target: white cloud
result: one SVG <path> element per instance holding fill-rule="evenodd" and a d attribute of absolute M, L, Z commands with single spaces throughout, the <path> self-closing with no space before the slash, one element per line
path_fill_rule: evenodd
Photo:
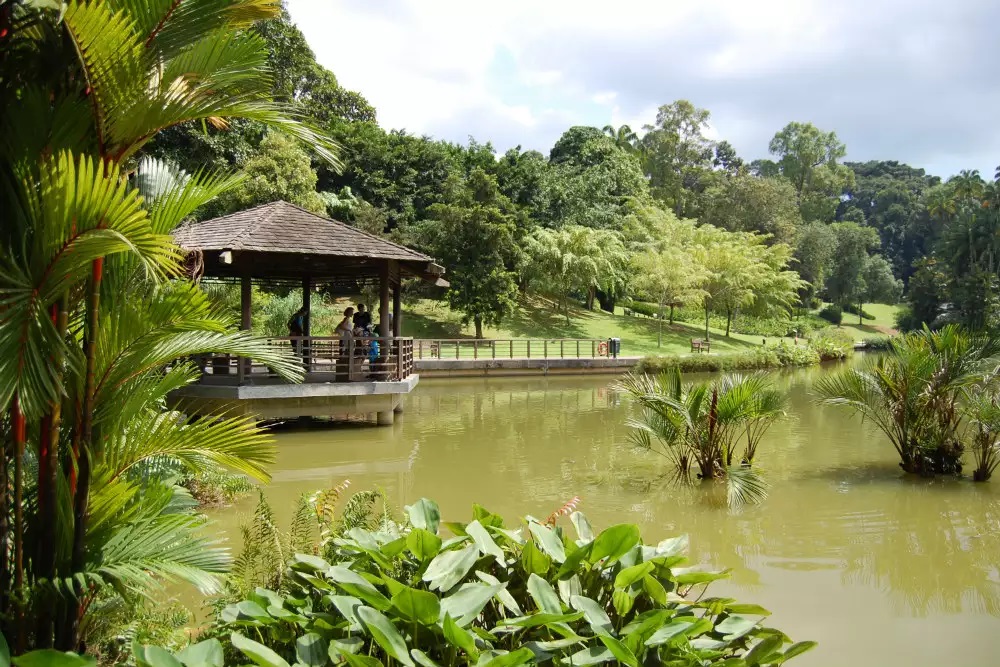
<path fill-rule="evenodd" d="M 637 130 L 654 119 L 657 106 L 683 97 L 713 111 L 712 136 L 729 139 L 749 160 L 764 155 L 769 137 L 789 120 L 805 120 L 838 132 L 848 145 L 851 159 L 897 159 L 946 171 L 968 166 L 990 172 L 1000 157 L 1000 137 L 984 131 L 1000 96 L 1000 80 L 993 66 L 1000 54 L 991 26 L 1000 20 L 1000 6 L 990 0 L 844 0 L 834 3 L 821 0 L 677 0 L 669 1 L 511 0 L 504 2 L 445 0 L 288 0 L 289 10 L 322 63 L 335 72 L 343 86 L 360 91 L 375 105 L 382 125 L 463 142 L 470 133 L 503 149 L 516 144 L 546 152 L 561 132 L 573 124 L 628 124 Z"/>

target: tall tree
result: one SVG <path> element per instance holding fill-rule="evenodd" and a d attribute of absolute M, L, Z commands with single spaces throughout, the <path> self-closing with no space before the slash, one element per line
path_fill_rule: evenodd
<path fill-rule="evenodd" d="M 679 247 L 671 247 L 663 250 L 650 249 L 633 256 L 630 265 L 632 273 L 630 287 L 636 295 L 658 304 L 659 308 L 657 347 L 662 345 L 662 326 L 665 308 L 669 308 L 669 324 L 674 325 L 674 309 L 690 302 L 696 303 L 702 295 L 699 290 L 699 286 L 706 278 L 704 270 L 695 260 L 691 253 Z"/>
<path fill-rule="evenodd" d="M 696 107 L 688 100 L 678 100 L 660 107 L 654 124 L 645 127 L 646 133 L 641 141 L 646 171 L 653 196 L 671 207 L 677 215 L 691 217 L 693 194 L 706 186 L 703 182 L 710 171 L 713 157 L 713 144 L 704 134 L 709 125 L 710 111 Z"/>
<path fill-rule="evenodd" d="M 872 255 L 868 259 L 863 272 L 863 280 L 864 286 L 860 293 L 860 298 L 858 305 L 859 324 L 863 324 L 864 303 L 896 303 L 902 291 L 902 283 L 893 274 L 892 267 L 886 259 L 879 255 Z"/>
<path fill-rule="evenodd" d="M 603 127 L 603 132 L 612 139 L 617 147 L 628 152 L 636 151 L 639 139 L 637 134 L 633 131 L 629 125 L 624 124 L 616 128 L 610 124 Z"/>
<path fill-rule="evenodd" d="M 812 222 L 803 226 L 799 231 L 795 246 L 794 257 L 795 267 L 806 286 L 800 293 L 800 304 L 807 307 L 813 298 L 824 289 L 827 278 L 832 269 L 832 262 L 837 242 L 837 236 L 831 225 L 819 222 Z"/>
<path fill-rule="evenodd" d="M 772 241 L 778 243 L 791 243 L 803 221 L 796 201 L 795 191 L 789 183 L 782 179 L 760 178 L 747 174 L 739 174 L 724 179 L 721 183 L 708 189 L 706 193 L 706 207 L 699 221 L 733 231 L 752 231 L 771 236 Z"/>
<path fill-rule="evenodd" d="M 827 294 L 832 302 L 842 305 L 858 303 L 865 291 L 864 273 L 869 261 L 869 253 L 878 247 L 878 236 L 875 230 L 850 222 L 831 224 L 836 238 L 831 264 L 831 271 L 826 282 Z"/>
<path fill-rule="evenodd" d="M 429 243 L 436 255 L 448 267 L 450 287 L 447 292 L 448 305 L 462 313 L 464 323 L 474 322 L 476 339 L 483 339 L 483 325 L 497 325 L 514 310 L 517 288 L 515 268 L 519 251 L 516 238 L 516 226 L 509 212 L 509 202 L 500 194 L 494 177 L 478 169 L 472 172 L 458 202 L 432 205 L 428 211 L 434 226 L 429 227 L 431 237 Z"/>
<path fill-rule="evenodd" d="M 846 155 L 846 148 L 833 132 L 823 132 L 810 123 L 791 122 L 774 135 L 769 145 L 770 152 L 777 157 L 777 170 L 792 183 L 796 190 L 803 218 L 807 221 L 817 220 L 829 221 L 833 219 L 840 194 L 853 183 L 853 172 L 837 162 Z M 765 167 L 763 171 L 772 171 Z"/>

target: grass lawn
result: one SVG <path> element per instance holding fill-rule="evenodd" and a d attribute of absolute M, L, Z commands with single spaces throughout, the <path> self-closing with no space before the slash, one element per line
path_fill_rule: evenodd
<path fill-rule="evenodd" d="M 610 337 L 622 338 L 622 356 L 642 356 L 656 354 L 686 354 L 690 352 L 690 339 L 704 337 L 704 328 L 685 323 L 663 324 L 662 347 L 657 346 L 657 320 L 641 317 L 626 317 L 601 311 L 588 311 L 571 305 L 568 319 L 562 312 L 556 312 L 550 301 L 538 298 L 527 298 L 522 301 L 512 315 L 499 327 L 484 327 L 484 337 L 498 339 L 556 339 L 565 338 L 605 340 Z M 422 300 L 403 305 L 402 335 L 417 338 L 457 339 L 474 337 L 474 327 L 470 324 L 463 327 L 460 314 L 450 310 L 445 302 Z M 744 350 L 760 345 L 762 337 L 733 334 L 727 339 L 719 329 L 710 329 L 713 353 L 726 353 Z"/>
<path fill-rule="evenodd" d="M 862 324 L 858 324 L 858 315 L 844 312 L 841 328 L 856 331 L 859 339 L 866 337 L 897 333 L 894 327 L 896 315 L 901 307 L 900 305 L 878 304 L 864 304 L 864 311 L 874 316 L 874 320 L 865 319 Z"/>

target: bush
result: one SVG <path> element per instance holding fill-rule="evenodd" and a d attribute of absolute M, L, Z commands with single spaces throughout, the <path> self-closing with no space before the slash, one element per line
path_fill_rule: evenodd
<path fill-rule="evenodd" d="M 655 318 L 659 318 L 660 309 L 658 305 L 644 302 L 632 301 L 628 303 L 627 307 L 634 312 L 648 317 Z"/>
<path fill-rule="evenodd" d="M 903 305 L 897 311 L 895 318 L 895 328 L 900 331 L 905 332 L 917 331 L 921 329 L 923 325 L 914 314 L 912 308 L 908 305 Z"/>
<path fill-rule="evenodd" d="M 858 315 L 858 306 L 852 304 L 848 304 L 842 307 L 843 312 Z M 861 313 L 861 317 L 866 320 L 874 320 L 875 316 L 870 314 L 866 311 L 862 310 Z"/>
<path fill-rule="evenodd" d="M 423 499 L 407 508 L 409 520 L 404 526 L 392 522 L 379 529 L 354 528 L 335 541 L 329 561 L 313 555 L 294 556 L 282 593 L 259 588 L 251 598 L 223 609 L 218 630 L 227 632 L 231 646 L 258 664 L 275 667 L 296 663 L 318 667 L 346 661 L 350 665 L 404 664 L 409 665 L 519 665 L 531 663 L 576 664 L 616 662 L 637 667 L 641 664 L 758 665 L 779 663 L 813 648 L 814 642 L 793 643 L 780 631 L 761 626 L 768 610 L 726 598 L 704 598 L 704 585 L 727 575 L 685 567 L 686 537 L 667 539 L 651 547 L 643 544 L 636 525 L 620 524 L 597 533 L 583 514 L 573 511 L 575 499 L 544 521 L 526 517 L 526 531 L 507 529 L 502 518 L 476 505 L 471 523 L 445 523 L 454 536 L 442 540 L 438 505 Z M 575 530 L 572 536 L 556 525 L 557 519 L 568 514 Z M 211 650 L 221 656 L 217 643 Z"/>
<path fill-rule="evenodd" d="M 780 366 L 806 366 L 818 364 L 822 360 L 816 349 L 809 344 L 797 345 L 788 341 L 780 341 L 773 349 L 774 353 L 778 358 Z"/>
<path fill-rule="evenodd" d="M 853 354 L 855 339 L 848 331 L 832 327 L 828 327 L 819 332 L 814 338 L 810 340 L 810 344 L 817 352 L 821 361 L 826 361 L 843 359 Z"/>
<path fill-rule="evenodd" d="M 839 326 L 843 320 L 843 311 L 839 306 L 833 305 L 828 305 L 821 310 L 818 315 L 825 320 Z"/>
<path fill-rule="evenodd" d="M 809 299 L 809 305 L 808 303 L 810 309 L 815 310 L 821 308 L 823 303 L 819 297 L 813 297 Z"/>
<path fill-rule="evenodd" d="M 865 351 L 888 351 L 892 349 L 893 336 L 884 335 L 886 336 L 878 336 L 868 337 L 862 340 Z"/>

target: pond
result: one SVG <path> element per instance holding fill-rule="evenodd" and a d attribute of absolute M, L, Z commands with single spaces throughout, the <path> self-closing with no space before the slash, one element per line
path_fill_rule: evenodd
<path fill-rule="evenodd" d="M 422 381 L 405 405 L 405 414 L 390 428 L 343 426 L 281 432 L 273 482 L 266 491 L 280 521 L 287 522 L 299 494 L 351 479 L 351 491 L 380 487 L 397 509 L 424 495 L 439 501 L 445 520 L 467 520 L 474 501 L 511 519 L 528 514 L 544 517 L 574 496 L 581 496 L 580 508 L 597 528 L 625 522 L 639 523 L 647 542 L 682 533 L 690 535 L 692 561 L 732 570 L 732 577 L 710 591 L 765 605 L 774 612 L 769 624 L 784 630 L 796 640 L 819 640 L 819 648 L 792 663 L 803 667 L 908 665 L 981 667 L 998 664 L 1000 616 L 1000 479 L 983 485 L 966 481 L 913 479 L 902 476 L 893 450 L 881 433 L 838 408 L 815 405 L 809 386 L 826 369 L 815 368 L 776 375 L 776 382 L 790 393 L 789 419 L 772 427 L 759 448 L 758 461 L 771 486 L 769 498 L 760 505 L 733 510 L 720 506 L 718 495 L 671 484 L 664 461 L 630 446 L 625 422 L 630 412 L 627 397 L 615 391 L 611 377 L 496 379 Z M 254 505 L 250 498 L 219 515 L 229 534 Z"/>

